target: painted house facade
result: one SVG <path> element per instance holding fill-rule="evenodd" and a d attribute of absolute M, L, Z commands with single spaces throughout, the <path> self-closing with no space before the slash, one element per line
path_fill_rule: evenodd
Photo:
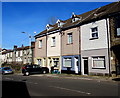
<path fill-rule="evenodd" d="M 61 48 L 62 46 L 62 70 L 61 68 L 62 72 L 72 73 L 76 73 L 77 75 L 80 71 L 80 46 L 79 48 L 80 42 L 80 37 L 79 28 L 75 27 L 77 28 L 66 29 L 68 30 L 62 31 L 63 32 L 61 40 L 62 44 Z"/>
<path fill-rule="evenodd" d="M 81 61 L 81 65 L 82 71 L 81 69 L 83 76 L 84 74 L 91 75 L 111 75 L 113 74 L 111 73 L 116 71 L 116 66 L 115 61 L 119 66 L 119 62 L 120 56 L 119 56 L 115 54 L 119 54 L 119 46 L 120 42 L 119 33 L 119 22 L 118 24 L 119 19 L 119 15 L 120 9 L 119 11 L 120 3 L 120 2 L 115 2 L 97 9 L 96 10 L 95 12 L 91 14 L 91 18 L 88 17 L 88 20 L 82 25 L 81 26 Z M 115 10 L 111 10 L 112 7 Z M 120 70 L 120 66 L 118 69 Z M 118 48 L 113 48 L 116 47 Z M 116 58 L 116 62 L 115 60 Z"/>
<path fill-rule="evenodd" d="M 35 60 L 36 64 L 41 64 L 41 66 L 47 66 L 51 71 L 53 67 L 58 70 L 62 73 L 72 73 L 86 75 L 111 75 L 111 74 L 119 69 L 120 71 L 120 67 L 116 67 L 120 65 L 120 58 L 119 54 L 120 46 L 120 23 L 118 22 L 120 18 L 120 2 L 115 2 L 110 4 L 79 15 L 72 14 L 72 17 L 64 21 L 58 20 L 55 25 L 46 25 L 47 29 L 35 36 L 36 40 L 35 44 Z M 114 10 L 111 9 L 114 8 Z"/>
<path fill-rule="evenodd" d="M 34 53 L 35 57 L 34 60 L 35 64 L 37 64 L 43 67 L 47 67 L 47 46 L 46 48 L 47 44 L 47 40 L 46 31 L 44 31 L 42 35 L 42 32 L 40 35 L 36 35 L 35 38 L 35 55 Z"/>
<path fill-rule="evenodd" d="M 34 43 L 33 41 L 31 46 L 27 46 L 17 47 L 15 44 L 14 49 L 10 50 L 6 50 L 2 52 L 2 54 L 4 57 L 4 63 L 13 64 L 11 63 L 24 64 L 30 64 L 35 62 L 33 62 L 34 54 L 34 46 L 35 48 Z"/>
<path fill-rule="evenodd" d="M 103 19 L 101 20 L 95 21 L 81 26 L 81 55 L 82 67 L 81 65 L 82 71 L 83 76 L 85 74 L 109 74 L 109 64 L 108 47 L 108 43 L 109 45 L 108 41 L 109 41 L 107 36 L 109 36 L 108 34 L 106 22 L 108 20 Z"/>
<path fill-rule="evenodd" d="M 61 69 L 61 36 L 60 32 L 54 32 L 56 33 L 51 33 L 53 34 L 49 33 L 47 35 L 47 44 L 48 42 L 47 47 L 47 61 L 48 59 L 47 66 L 48 64 L 50 71 L 51 69 L 51 73 L 54 69 L 54 71 L 59 71 L 60 73 Z"/>

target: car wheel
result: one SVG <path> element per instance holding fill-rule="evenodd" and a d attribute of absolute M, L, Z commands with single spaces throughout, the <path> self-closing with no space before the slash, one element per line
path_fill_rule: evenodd
<path fill-rule="evenodd" d="M 46 71 L 44 69 L 43 74 L 46 74 Z"/>
<path fill-rule="evenodd" d="M 29 76 L 29 72 L 26 72 L 25 75 L 28 76 Z"/>

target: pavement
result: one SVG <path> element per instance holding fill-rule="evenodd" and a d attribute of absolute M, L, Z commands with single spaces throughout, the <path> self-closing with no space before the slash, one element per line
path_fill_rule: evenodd
<path fill-rule="evenodd" d="M 58 78 L 63 78 L 76 79 L 90 80 L 104 81 L 108 81 L 111 82 L 109 81 L 114 82 L 120 82 L 120 76 L 111 76 L 113 77 L 105 76 L 96 76 L 82 75 L 68 74 L 34 74 L 29 76 L 35 76 L 40 77 L 44 76 Z M 14 73 L 17 75 L 22 75 L 22 73 Z"/>

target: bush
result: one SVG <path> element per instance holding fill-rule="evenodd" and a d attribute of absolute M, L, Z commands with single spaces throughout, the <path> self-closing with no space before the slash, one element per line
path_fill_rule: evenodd
<path fill-rule="evenodd" d="M 3 62 L 2 67 L 7 67 L 7 66 L 11 67 L 14 71 L 14 72 L 18 72 L 21 71 L 21 70 L 23 66 L 23 64 L 18 64 L 20 63 L 11 62 L 13 63 L 8 64 L 10 63 L 4 63 Z"/>

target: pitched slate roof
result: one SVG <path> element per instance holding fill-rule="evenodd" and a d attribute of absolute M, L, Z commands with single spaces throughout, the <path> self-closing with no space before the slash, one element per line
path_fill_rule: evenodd
<path fill-rule="evenodd" d="M 68 27 L 82 24 L 86 22 L 88 22 L 95 19 L 99 19 L 103 17 L 107 17 L 112 14 L 120 12 L 120 1 L 118 2 L 114 2 L 110 4 L 97 8 L 91 11 L 89 11 L 80 15 L 75 15 L 75 17 L 79 17 L 80 19 L 78 21 L 74 22 L 72 22 L 72 18 L 70 18 L 64 21 L 61 21 L 65 23 L 62 27 L 63 28 L 68 28 Z M 51 26 L 54 27 L 48 31 L 49 32 L 54 31 L 60 29 L 60 26 L 59 28 L 56 22 L 56 24 Z M 47 33 L 47 30 L 45 30 L 39 33 L 40 34 L 35 35 L 35 38 L 39 37 L 39 35 L 46 34 Z"/>
<path fill-rule="evenodd" d="M 9 49 L 4 51 L 3 50 L 2 54 L 6 54 L 7 53 L 13 52 L 13 50 Z"/>

